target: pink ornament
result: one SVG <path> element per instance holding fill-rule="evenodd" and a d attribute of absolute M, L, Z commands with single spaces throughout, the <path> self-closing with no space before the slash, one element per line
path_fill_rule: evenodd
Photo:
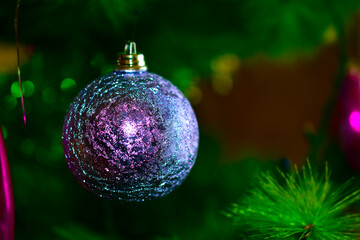
<path fill-rule="evenodd" d="M 360 170 L 360 74 L 356 68 L 352 68 L 349 73 L 347 77 L 343 80 L 342 86 L 340 90 L 338 110 L 338 130 L 340 143 L 349 164 L 356 170 Z"/>
<path fill-rule="evenodd" d="M 10 172 L 4 140 L 0 125 L 0 240 L 14 240 L 14 202 L 12 186 Z"/>
<path fill-rule="evenodd" d="M 360 113 L 358 111 L 354 111 L 350 114 L 349 118 L 349 122 L 351 126 L 356 132 L 360 132 Z"/>

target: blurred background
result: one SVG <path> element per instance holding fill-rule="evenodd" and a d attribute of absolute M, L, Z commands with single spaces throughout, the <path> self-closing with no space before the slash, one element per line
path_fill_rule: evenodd
<path fill-rule="evenodd" d="M 333 0 L 266 0 L 181 0 L 86 0 L 23 0 L 20 4 L 18 28 L 19 32 L 22 81 L 27 119 L 27 130 L 23 125 L 19 85 L 16 72 L 17 62 L 14 27 L 16 1 L 2 1 L 0 7 L 0 121 L 6 142 L 14 189 L 16 209 L 16 222 L 15 239 L 57 240 L 144 239 L 154 240 L 185 239 L 237 239 L 237 231 L 223 213 L 249 189 L 255 176 L 261 172 L 278 168 L 287 171 L 296 165 L 301 166 L 307 158 L 320 165 L 329 162 L 333 181 L 340 183 L 354 176 L 354 185 L 359 186 L 360 142 L 360 126 L 348 122 L 349 111 L 360 110 L 360 89 L 356 69 L 360 54 L 360 0 L 337 1 Z M 188 97 L 196 112 L 200 129 L 200 148 L 195 166 L 183 185 L 165 198 L 149 202 L 128 204 L 100 199 L 83 189 L 71 175 L 64 158 L 61 142 L 62 125 L 67 109 L 78 92 L 96 78 L 113 70 L 117 54 L 121 53 L 127 40 L 135 40 L 139 52 L 144 54 L 150 71 L 169 79 Z"/>

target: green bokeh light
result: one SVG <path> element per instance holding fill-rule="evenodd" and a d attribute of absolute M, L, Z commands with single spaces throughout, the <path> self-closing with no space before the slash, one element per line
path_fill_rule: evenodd
<path fill-rule="evenodd" d="M 48 87 L 50 88 L 45 88 L 42 93 L 42 97 L 44 102 L 49 103 L 51 103 L 55 102 L 55 101 L 57 97 L 57 92 L 54 88 Z"/>
<path fill-rule="evenodd" d="M 76 83 L 74 79 L 70 78 L 65 78 L 61 83 L 60 87 L 62 91 L 65 91 L 72 90 L 76 87 Z"/>
<path fill-rule="evenodd" d="M 61 144 L 56 144 L 58 145 L 53 145 L 50 150 L 50 152 L 53 157 L 53 161 L 59 163 L 61 163 L 62 165 L 64 158 L 64 153 L 63 148 Z"/>
<path fill-rule="evenodd" d="M 27 97 L 32 96 L 34 92 L 35 88 L 34 84 L 30 81 L 24 81 L 22 84 L 23 91 L 23 95 Z M 13 84 L 11 86 L 11 92 L 12 96 L 16 98 L 20 98 L 21 96 L 21 91 L 20 87 L 19 82 L 13 82 Z"/>
<path fill-rule="evenodd" d="M 19 98 L 21 97 L 21 93 L 20 86 L 18 82 L 14 82 L 11 86 L 11 92 L 12 96 L 16 97 L 14 98 Z"/>
<path fill-rule="evenodd" d="M 23 91 L 24 96 L 28 97 L 33 95 L 35 90 L 35 87 L 32 81 L 25 81 L 22 83 Z"/>
<path fill-rule="evenodd" d="M 17 99 L 11 95 L 9 94 L 5 96 L 4 99 L 4 104 L 7 109 L 14 109 L 16 107 L 17 103 Z"/>

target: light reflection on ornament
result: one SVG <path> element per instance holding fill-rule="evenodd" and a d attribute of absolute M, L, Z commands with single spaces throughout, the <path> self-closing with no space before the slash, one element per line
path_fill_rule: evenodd
<path fill-rule="evenodd" d="M 351 126 L 355 131 L 360 132 L 360 113 L 356 111 L 354 111 L 350 114 L 349 118 L 349 122 Z"/>
<path fill-rule="evenodd" d="M 125 121 L 122 127 L 123 130 L 125 135 L 128 137 L 135 136 L 137 132 L 137 126 L 135 122 L 127 121 Z"/>

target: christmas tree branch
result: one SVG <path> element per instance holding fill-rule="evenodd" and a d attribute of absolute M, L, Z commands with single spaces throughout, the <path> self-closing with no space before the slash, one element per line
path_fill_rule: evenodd
<path fill-rule="evenodd" d="M 332 114 L 337 102 L 342 81 L 345 78 L 347 61 L 348 59 L 347 54 L 346 43 L 346 39 L 344 19 L 339 19 L 338 14 L 334 14 L 335 9 L 329 9 L 333 17 L 333 23 L 335 27 L 337 34 L 338 44 L 337 42 L 338 56 L 338 70 L 336 75 L 334 79 L 332 91 L 328 101 L 324 109 L 320 123 L 318 133 L 313 140 L 311 149 L 309 155 L 309 159 L 313 166 L 316 166 L 316 163 L 321 162 L 324 157 L 324 152 L 326 149 L 327 141 L 329 134 L 329 130 L 331 119 Z"/>

